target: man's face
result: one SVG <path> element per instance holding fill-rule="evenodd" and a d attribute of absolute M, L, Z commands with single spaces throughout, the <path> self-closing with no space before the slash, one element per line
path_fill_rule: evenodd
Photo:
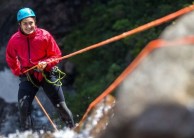
<path fill-rule="evenodd" d="M 35 23 L 35 19 L 31 17 L 29 17 L 24 19 L 20 22 L 20 24 L 21 30 L 26 34 L 32 34 L 35 30 L 36 24 Z"/>

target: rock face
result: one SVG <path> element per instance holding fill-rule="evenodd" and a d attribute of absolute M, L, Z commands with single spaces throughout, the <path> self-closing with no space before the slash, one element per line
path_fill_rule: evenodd
<path fill-rule="evenodd" d="M 118 101 L 116 105 L 115 117 L 111 122 L 106 131 L 101 137 L 102 138 L 108 137 L 115 138 L 125 137 L 126 138 L 190 138 L 194 137 L 194 104 L 194 63 L 193 65 L 194 57 L 194 37 L 186 40 L 190 35 L 194 36 L 194 29 L 193 23 L 194 19 L 194 13 L 192 12 L 186 15 L 185 15 L 177 20 L 163 31 L 160 38 L 169 42 L 163 43 L 157 43 L 154 50 L 150 51 L 147 56 L 138 60 L 136 68 L 129 74 L 120 87 L 117 92 L 118 94 Z M 151 49 L 145 48 L 148 52 Z M 158 48 L 157 46 L 162 46 Z"/>

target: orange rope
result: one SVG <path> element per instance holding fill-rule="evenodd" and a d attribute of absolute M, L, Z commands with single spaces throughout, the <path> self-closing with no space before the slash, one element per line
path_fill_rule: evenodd
<path fill-rule="evenodd" d="M 45 114 L 52 125 L 55 130 L 58 131 L 57 127 L 56 126 L 53 122 L 44 108 L 39 100 L 37 96 L 35 96 L 35 98 L 37 102 L 42 109 Z"/>
<path fill-rule="evenodd" d="M 187 13 L 193 10 L 194 10 L 194 5 L 191 5 L 178 11 L 161 18 L 146 24 L 136 28 L 127 32 L 125 32 L 121 34 L 106 40 L 93 45 L 87 47 L 78 51 L 72 53 L 57 59 L 50 62 L 49 63 L 53 62 L 59 60 L 57 61 L 61 60 L 77 55 L 82 53 L 93 49 L 110 43 L 116 41 L 117 41 L 121 39 L 131 35 L 148 29 L 152 27 L 157 26 L 163 23 L 171 20 L 177 17 Z M 23 73 L 25 73 L 37 67 L 37 65 L 34 66 L 24 71 Z"/>
<path fill-rule="evenodd" d="M 80 122 L 82 122 L 83 119 L 84 121 L 86 117 L 91 110 L 96 105 L 104 98 L 109 94 L 115 90 L 118 86 L 127 76 L 127 75 L 131 73 L 145 57 L 151 52 L 155 49 L 158 48 L 166 46 L 173 46 L 185 44 L 194 44 L 194 36 L 187 36 L 189 37 L 185 37 L 185 38 L 172 41 L 166 41 L 159 39 L 152 41 L 145 47 L 135 59 L 121 74 L 105 91 L 90 104 L 87 110 L 82 118 Z"/>

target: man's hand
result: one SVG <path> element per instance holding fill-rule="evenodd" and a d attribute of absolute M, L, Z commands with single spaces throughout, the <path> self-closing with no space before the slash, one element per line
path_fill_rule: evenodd
<path fill-rule="evenodd" d="M 43 71 L 47 65 L 47 62 L 42 61 L 38 63 L 37 68 L 38 70 Z"/>

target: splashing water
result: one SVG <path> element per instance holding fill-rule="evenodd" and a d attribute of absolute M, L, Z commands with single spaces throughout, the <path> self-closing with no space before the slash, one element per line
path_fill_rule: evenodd
<path fill-rule="evenodd" d="M 17 92 L 18 88 L 19 80 L 16 76 L 13 75 L 9 69 L 5 68 L 3 72 L 2 70 L 0 73 L 0 86 L 1 84 L 0 88 L 1 86 L 0 93 L 0 97 L 1 97 L 7 102 L 16 102 L 17 100 Z"/>
<path fill-rule="evenodd" d="M 26 131 L 22 133 L 16 132 L 18 133 L 13 134 L 9 134 L 8 137 L 9 138 L 38 138 L 42 137 L 47 138 L 84 138 L 82 137 L 81 137 L 75 132 L 69 129 L 64 129 L 66 130 L 61 130 L 53 133 L 49 132 L 40 131 L 39 133 L 35 132 L 34 133 L 31 131 Z"/>

